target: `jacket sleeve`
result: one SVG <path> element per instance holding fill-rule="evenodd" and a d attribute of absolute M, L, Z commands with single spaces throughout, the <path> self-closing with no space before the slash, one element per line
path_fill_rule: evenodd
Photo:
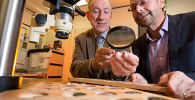
<path fill-rule="evenodd" d="M 88 67 L 89 65 L 90 59 L 88 59 L 84 56 L 84 52 L 87 52 L 85 51 L 81 48 L 81 46 L 80 42 L 77 36 L 75 39 L 75 47 L 73 55 L 73 59 L 71 64 L 70 71 L 73 77 L 79 77 L 86 78 L 90 78 Z"/>
<path fill-rule="evenodd" d="M 187 73 L 186 75 L 195 81 L 195 71 L 194 71 L 190 73 Z"/>

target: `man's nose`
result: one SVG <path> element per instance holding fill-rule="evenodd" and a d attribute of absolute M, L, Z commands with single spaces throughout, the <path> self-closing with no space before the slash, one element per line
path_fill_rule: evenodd
<path fill-rule="evenodd" d="M 136 8 L 137 12 L 142 12 L 143 11 L 143 7 L 142 6 L 138 4 L 137 6 L 136 4 Z"/>
<path fill-rule="evenodd" d="M 104 19 L 104 12 L 100 12 L 99 15 L 99 19 Z"/>

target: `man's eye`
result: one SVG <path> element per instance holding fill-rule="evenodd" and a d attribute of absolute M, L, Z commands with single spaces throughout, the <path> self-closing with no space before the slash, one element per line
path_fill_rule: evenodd
<path fill-rule="evenodd" d="M 148 2 L 141 2 L 141 5 L 143 5 L 147 3 Z"/>
<path fill-rule="evenodd" d="M 110 13 L 108 12 L 103 12 L 106 13 Z"/>
<path fill-rule="evenodd" d="M 94 11 L 94 13 L 98 13 L 98 11 Z"/>
<path fill-rule="evenodd" d="M 136 10 L 136 6 L 132 5 L 131 8 L 132 11 Z"/>

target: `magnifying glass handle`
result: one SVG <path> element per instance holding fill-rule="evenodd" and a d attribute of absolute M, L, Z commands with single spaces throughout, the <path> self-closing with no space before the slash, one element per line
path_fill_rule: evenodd
<path fill-rule="evenodd" d="M 123 50 L 121 51 L 120 52 L 124 54 L 124 53 L 128 51 Z"/>
<path fill-rule="evenodd" d="M 128 52 L 122 49 L 115 49 L 114 48 L 115 52 L 120 52 L 124 54 L 126 52 Z"/>

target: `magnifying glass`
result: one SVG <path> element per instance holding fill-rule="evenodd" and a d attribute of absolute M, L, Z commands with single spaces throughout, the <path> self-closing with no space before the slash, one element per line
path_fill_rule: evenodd
<path fill-rule="evenodd" d="M 117 49 L 123 49 L 127 48 L 131 46 L 135 40 L 135 35 L 134 31 L 130 28 L 126 26 L 117 26 L 111 29 L 110 30 L 108 33 L 106 40 L 107 43 L 111 48 L 116 50 Z"/>

